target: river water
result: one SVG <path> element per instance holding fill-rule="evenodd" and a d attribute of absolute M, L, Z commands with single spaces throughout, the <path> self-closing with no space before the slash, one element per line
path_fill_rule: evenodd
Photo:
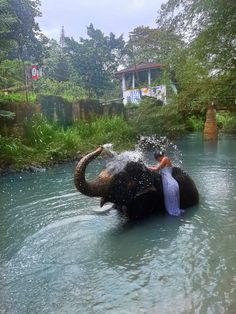
<path fill-rule="evenodd" d="M 155 313 L 159 314 L 178 313 L 231 313 L 236 313 L 236 138 L 231 136 L 221 136 L 216 144 L 202 142 L 201 135 L 195 134 L 179 140 L 177 145 L 182 154 L 182 166 L 193 178 L 200 192 L 200 201 L 199 205 L 186 211 L 181 218 L 166 216 L 150 218 L 141 222 L 129 223 L 119 217 L 114 210 L 106 213 L 98 213 L 99 199 L 85 197 L 75 190 L 73 183 L 73 165 L 56 166 L 42 173 L 20 173 L 0 178 L 0 313 L 22 314 L 29 313 L 69 313 Z M 93 176 L 100 165 L 96 162 L 88 166 L 89 175 Z"/>

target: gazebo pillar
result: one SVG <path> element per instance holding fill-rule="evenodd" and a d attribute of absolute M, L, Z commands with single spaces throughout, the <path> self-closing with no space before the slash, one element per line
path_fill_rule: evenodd
<path fill-rule="evenodd" d="M 132 76 L 132 88 L 135 89 L 135 74 L 133 71 Z"/>
<path fill-rule="evenodd" d="M 149 68 L 148 73 L 148 85 L 150 89 L 151 86 L 151 71 Z"/>
<path fill-rule="evenodd" d="M 125 91 L 126 89 L 125 75 L 123 72 L 122 77 L 122 91 Z"/>

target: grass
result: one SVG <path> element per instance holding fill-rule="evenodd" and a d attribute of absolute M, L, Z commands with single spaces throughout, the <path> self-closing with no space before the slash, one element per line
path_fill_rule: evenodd
<path fill-rule="evenodd" d="M 19 169 L 31 164 L 50 164 L 69 159 L 75 157 L 78 153 L 82 154 L 92 150 L 98 146 L 110 142 L 114 144 L 114 149 L 119 150 L 130 148 L 135 143 L 136 134 L 126 121 L 119 117 L 104 117 L 96 118 L 89 122 L 79 121 L 72 126 L 65 129 L 55 124 L 51 124 L 40 114 L 34 116 L 32 120 L 26 122 L 24 128 L 24 135 L 21 137 L 6 137 L 0 136 L 0 167 L 12 167 Z"/>

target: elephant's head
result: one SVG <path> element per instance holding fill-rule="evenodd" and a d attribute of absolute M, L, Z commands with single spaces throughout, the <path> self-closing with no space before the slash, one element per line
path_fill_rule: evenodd
<path fill-rule="evenodd" d="M 121 171 L 115 172 L 110 168 L 104 168 L 95 179 L 91 181 L 87 181 L 85 178 L 85 173 L 87 165 L 102 152 L 103 148 L 99 146 L 99 148 L 85 156 L 78 163 L 75 170 L 74 180 L 76 188 L 82 193 L 88 196 L 95 197 L 101 197 L 101 206 L 107 202 L 111 202 L 120 205 L 126 205 L 130 203 L 135 199 L 145 194 L 156 190 L 152 183 L 152 173 L 146 168 L 144 164 L 138 162 L 130 161 L 125 165 Z"/>

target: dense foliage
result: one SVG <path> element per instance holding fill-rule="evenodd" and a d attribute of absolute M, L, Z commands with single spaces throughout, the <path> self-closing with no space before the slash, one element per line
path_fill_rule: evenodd
<path fill-rule="evenodd" d="M 196 131 L 202 129 L 204 121 L 204 114 L 200 113 L 194 115 L 190 110 L 187 115 L 186 112 L 181 110 L 180 106 L 176 104 L 165 106 L 160 105 L 157 100 L 151 97 L 144 97 L 141 101 L 134 114 L 133 115 L 131 122 L 138 134 L 149 135 L 155 134 L 172 138 L 187 132 L 192 131 Z"/>
<path fill-rule="evenodd" d="M 163 4 L 160 11 L 157 22 L 161 26 L 165 29 L 172 30 L 186 38 L 190 43 L 194 43 L 194 47 L 198 55 L 208 63 L 213 69 L 230 70 L 235 66 L 235 43 L 236 21 L 236 4 L 234 0 L 217 0 L 213 1 L 209 0 L 195 0 L 197 1 L 188 0 L 184 1 L 180 0 L 170 0 Z"/>
<path fill-rule="evenodd" d="M 79 43 L 72 38 L 66 38 L 65 52 L 73 69 L 77 74 L 77 81 L 82 84 L 83 87 L 88 90 L 90 95 L 101 96 L 105 94 L 107 90 L 115 89 L 113 85 L 117 84 L 115 78 L 115 74 L 125 52 L 123 36 L 116 38 L 114 34 L 110 32 L 109 36 L 105 36 L 100 30 L 94 28 L 92 24 L 87 28 L 87 32 L 88 38 L 86 39 L 81 38 Z"/>
<path fill-rule="evenodd" d="M 38 59 L 42 57 L 43 47 L 43 43 L 45 39 L 43 35 L 40 31 L 38 24 L 35 22 L 35 18 L 41 14 L 39 10 L 40 0 L 0 0 L 0 24 L 1 28 L 0 37 L 0 44 L 1 50 L 0 59 L 6 57 L 6 54 L 13 58 L 27 59 L 31 57 Z"/>
<path fill-rule="evenodd" d="M 184 46 L 180 36 L 175 33 L 171 31 L 158 28 L 152 28 L 140 26 L 133 30 L 130 34 L 129 39 L 127 43 L 128 54 L 128 58 L 127 62 L 133 65 L 135 61 L 137 64 L 141 62 L 155 62 L 160 64 L 165 65 L 173 51 Z"/>
<path fill-rule="evenodd" d="M 236 41 L 235 43 L 236 23 L 236 5 L 235 1 L 231 0 L 226 1 L 222 0 L 210 1 L 212 0 L 199 0 L 195 1 L 189 0 L 184 1 L 180 0 L 169 0 L 162 6 L 157 19 L 158 26 L 166 31 L 174 32 L 183 38 L 185 44 L 183 49 L 176 49 L 169 60 L 169 66 L 173 71 L 179 91 L 178 103 L 199 103 L 203 104 L 212 103 L 224 103 L 230 105 L 234 104 L 236 86 L 235 53 Z"/>

